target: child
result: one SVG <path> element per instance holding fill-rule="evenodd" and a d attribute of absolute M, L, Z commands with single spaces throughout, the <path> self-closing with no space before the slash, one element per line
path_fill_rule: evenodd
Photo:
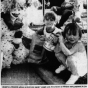
<path fill-rule="evenodd" d="M 51 60 L 53 58 L 54 60 L 55 56 L 54 58 L 55 55 L 53 51 L 55 47 L 54 43 L 57 42 L 54 40 L 56 40 L 54 35 L 52 35 L 57 33 L 57 32 L 61 33 L 62 30 L 57 28 L 58 27 L 55 27 L 56 22 L 57 18 L 55 13 L 51 11 L 50 11 L 46 13 L 44 17 L 44 19 L 45 27 L 42 29 L 38 31 L 37 32 L 38 35 L 42 35 L 41 41 L 42 39 L 44 42 L 43 46 L 45 50 L 47 58 Z"/>
<path fill-rule="evenodd" d="M 67 84 L 74 84 L 79 78 L 84 76 L 85 74 L 86 76 L 87 70 L 87 60 L 85 48 L 82 42 L 81 41 L 82 34 L 80 29 L 78 25 L 75 23 L 69 23 L 65 28 L 65 29 L 63 33 L 63 37 L 62 35 L 59 35 L 59 44 L 60 42 L 59 50 L 61 49 L 61 54 L 60 51 L 59 51 L 55 54 L 58 60 L 59 59 L 63 64 L 64 65 L 60 65 L 58 69 L 57 68 L 55 72 L 57 73 L 60 73 L 62 71 L 66 68 L 68 68 L 68 70 L 70 70 L 72 74 L 71 75 L 69 79 L 66 83 Z M 61 57 L 62 56 L 64 57 Z"/>

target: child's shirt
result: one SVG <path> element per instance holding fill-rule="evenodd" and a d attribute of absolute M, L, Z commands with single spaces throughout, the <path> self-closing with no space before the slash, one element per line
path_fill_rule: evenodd
<path fill-rule="evenodd" d="M 60 32 L 61 34 L 62 30 L 57 28 L 56 26 L 54 30 L 52 33 L 48 33 L 46 30 L 46 26 L 45 25 L 44 29 L 38 31 L 37 33 L 41 35 L 44 35 L 45 37 L 45 41 L 43 46 L 46 50 L 51 51 L 53 51 L 55 47 L 55 44 L 54 46 L 53 42 L 55 36 L 53 35 L 59 32 Z"/>
<path fill-rule="evenodd" d="M 86 56 L 86 51 L 84 46 L 83 43 L 79 40 L 77 43 L 73 45 L 68 42 L 65 42 L 65 45 L 69 50 L 74 49 L 74 53 L 72 55 L 68 55 L 68 56 L 66 55 L 67 59 L 66 59 L 66 63 L 69 70 L 71 71 L 72 74 L 74 74 L 74 75 L 83 76 L 87 73 L 87 56 Z M 63 55 L 65 55 L 62 51 L 59 44 L 58 43 L 57 46 L 56 46 L 54 51 L 56 54 L 62 53 Z M 75 48 L 75 49 L 74 48 Z"/>
<path fill-rule="evenodd" d="M 66 41 L 65 45 L 69 50 L 73 50 L 74 48 L 74 53 L 73 54 L 77 52 L 84 52 L 85 50 L 85 48 L 81 40 L 80 40 L 75 44 L 73 44 L 73 45 L 67 42 Z"/>
<path fill-rule="evenodd" d="M 54 46 L 53 42 L 55 35 L 54 37 L 53 32 L 55 34 L 59 32 L 61 33 L 61 29 L 58 29 L 56 26 L 55 29 L 52 33 L 47 33 L 46 28 L 46 26 L 44 29 L 45 41 L 43 46 L 46 50 L 51 51 L 53 51 L 55 47 L 55 44 Z"/>
<path fill-rule="evenodd" d="M 82 42 L 80 41 L 78 41 L 75 45 L 71 46 L 70 44 L 70 48 L 69 45 L 67 44 L 68 49 L 69 48 L 71 49 L 70 50 L 74 48 L 75 47 L 76 47 L 75 51 L 72 55 L 68 56 L 67 55 L 67 60 L 66 61 L 67 65 L 69 68 L 69 69 L 72 73 L 72 74 L 76 75 L 74 74 L 78 74 L 80 76 L 84 76 L 87 72 L 87 60 L 86 51 L 84 46 Z"/>

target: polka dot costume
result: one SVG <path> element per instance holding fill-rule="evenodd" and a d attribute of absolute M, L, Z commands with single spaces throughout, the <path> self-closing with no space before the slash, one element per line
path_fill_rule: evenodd
<path fill-rule="evenodd" d="M 29 50 L 26 49 L 22 43 L 21 43 L 19 47 L 19 48 L 14 51 L 14 58 L 13 62 L 14 64 L 23 63 L 21 62 L 25 61 L 25 59 L 28 55 L 29 54 Z"/>

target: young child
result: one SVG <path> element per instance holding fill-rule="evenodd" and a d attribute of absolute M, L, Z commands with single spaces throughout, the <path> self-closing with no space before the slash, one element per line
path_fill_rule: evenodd
<path fill-rule="evenodd" d="M 72 74 L 71 75 L 69 79 L 66 83 L 67 84 L 74 84 L 79 78 L 84 76 L 85 74 L 86 76 L 87 70 L 87 60 L 86 51 L 84 46 L 81 40 L 82 35 L 81 31 L 79 27 L 76 23 L 69 23 L 65 28 L 63 33 L 63 37 L 62 35 L 59 35 L 59 51 L 55 54 L 58 60 L 60 60 L 62 63 L 62 65 L 58 66 L 60 67 L 55 70 L 56 73 L 60 73 L 62 71 L 66 68 L 68 68 L 68 70 L 70 70 Z M 60 50 L 61 48 L 61 52 Z"/>
<path fill-rule="evenodd" d="M 55 28 L 56 21 L 57 23 L 57 18 L 55 13 L 52 11 L 47 12 L 44 16 L 44 21 L 45 25 L 44 28 L 38 31 L 37 32 L 38 35 L 42 35 L 42 37 L 40 39 L 44 41 L 43 47 L 44 47 L 46 54 L 47 58 L 51 60 L 52 59 L 54 59 L 55 53 L 53 51 L 55 47 L 55 43 L 57 39 L 56 40 L 54 34 L 59 33 L 57 32 L 61 33 L 62 30 L 57 28 L 56 26 Z"/>

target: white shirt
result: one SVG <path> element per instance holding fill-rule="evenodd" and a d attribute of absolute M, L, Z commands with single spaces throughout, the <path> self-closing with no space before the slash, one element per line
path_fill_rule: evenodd
<path fill-rule="evenodd" d="M 46 38 L 43 46 L 46 50 L 51 51 L 53 51 L 55 47 L 52 42 L 54 38 L 54 35 L 51 33 L 47 33 L 46 31 L 46 27 L 44 28 L 44 32 L 45 38 Z M 61 33 L 62 30 L 57 28 L 56 26 L 55 29 L 53 32 L 55 34 L 59 32 Z"/>

